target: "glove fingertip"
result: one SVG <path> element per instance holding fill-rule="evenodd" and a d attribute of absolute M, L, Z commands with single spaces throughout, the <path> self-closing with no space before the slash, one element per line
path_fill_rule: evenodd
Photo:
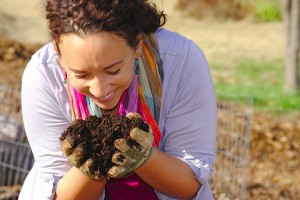
<path fill-rule="evenodd" d="M 60 146 L 62 151 L 64 155 L 69 156 L 72 152 L 75 146 L 76 142 L 74 138 L 75 137 L 73 137 L 69 135 L 68 135 L 62 140 L 61 141 Z"/>
<path fill-rule="evenodd" d="M 119 150 L 122 152 L 125 152 L 130 148 L 127 143 L 125 139 L 123 138 L 118 138 L 120 139 L 116 139 L 114 142 L 114 146 Z"/>
<path fill-rule="evenodd" d="M 87 158 L 86 159 L 86 155 L 85 146 L 81 144 L 79 144 L 72 152 L 68 157 L 68 158 L 72 165 L 78 168 L 85 162 Z"/>
<path fill-rule="evenodd" d="M 113 167 L 109 169 L 108 174 L 109 177 L 114 178 L 119 178 L 123 177 L 120 175 L 125 172 L 126 169 L 124 167 L 120 166 L 113 166 Z"/>
<path fill-rule="evenodd" d="M 126 154 L 122 153 L 118 153 L 120 152 L 116 153 L 112 156 L 112 162 L 120 166 L 125 164 L 127 160 L 127 158 Z"/>
<path fill-rule="evenodd" d="M 142 119 L 141 115 L 138 113 L 134 112 L 130 112 L 125 116 L 130 119 L 138 118 Z"/>
<path fill-rule="evenodd" d="M 132 129 L 130 133 L 130 137 L 140 144 L 142 147 L 147 149 L 151 148 L 154 138 L 153 135 L 146 132 L 136 127 Z"/>

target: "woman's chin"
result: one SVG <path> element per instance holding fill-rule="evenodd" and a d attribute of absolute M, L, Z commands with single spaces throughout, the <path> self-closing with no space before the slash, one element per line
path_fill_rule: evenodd
<path fill-rule="evenodd" d="M 117 114 L 118 113 L 119 105 L 119 101 L 116 105 L 110 106 L 98 105 L 103 113 Z"/>

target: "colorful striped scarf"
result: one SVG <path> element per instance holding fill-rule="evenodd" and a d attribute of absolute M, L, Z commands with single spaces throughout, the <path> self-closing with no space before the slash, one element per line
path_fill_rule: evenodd
<path fill-rule="evenodd" d="M 139 72 L 135 74 L 130 86 L 122 95 L 120 101 L 119 114 L 125 116 L 130 112 L 135 112 L 139 113 L 151 128 L 154 136 L 154 146 L 158 146 L 161 136 L 158 125 L 162 95 L 162 86 L 163 76 L 162 63 L 160 58 L 156 39 L 154 33 L 149 35 L 144 35 L 144 39 L 142 56 L 138 60 Z M 78 119 L 85 119 L 91 115 L 101 116 L 102 114 L 100 108 L 88 97 L 82 94 L 70 85 L 67 80 L 67 87 L 71 108 L 73 120 Z"/>

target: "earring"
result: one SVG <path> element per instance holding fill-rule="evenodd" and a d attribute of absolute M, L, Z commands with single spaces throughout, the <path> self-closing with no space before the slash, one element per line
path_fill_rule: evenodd
<path fill-rule="evenodd" d="M 67 84 L 67 75 L 65 71 L 63 71 L 64 80 L 63 78 L 63 84 Z"/>
<path fill-rule="evenodd" d="M 139 74 L 139 70 L 138 59 L 135 59 L 134 70 L 135 74 Z"/>

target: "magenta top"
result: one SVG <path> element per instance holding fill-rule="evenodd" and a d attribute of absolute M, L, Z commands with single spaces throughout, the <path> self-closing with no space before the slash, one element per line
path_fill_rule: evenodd
<path fill-rule="evenodd" d="M 141 200 L 141 199 L 146 200 L 158 200 L 158 198 L 153 188 L 152 188 L 136 175 L 134 174 L 133 174 L 125 178 L 114 180 L 113 179 L 109 180 L 106 186 L 105 196 L 105 200 L 109 200 L 114 199 L 118 200 L 120 199 Z"/>

